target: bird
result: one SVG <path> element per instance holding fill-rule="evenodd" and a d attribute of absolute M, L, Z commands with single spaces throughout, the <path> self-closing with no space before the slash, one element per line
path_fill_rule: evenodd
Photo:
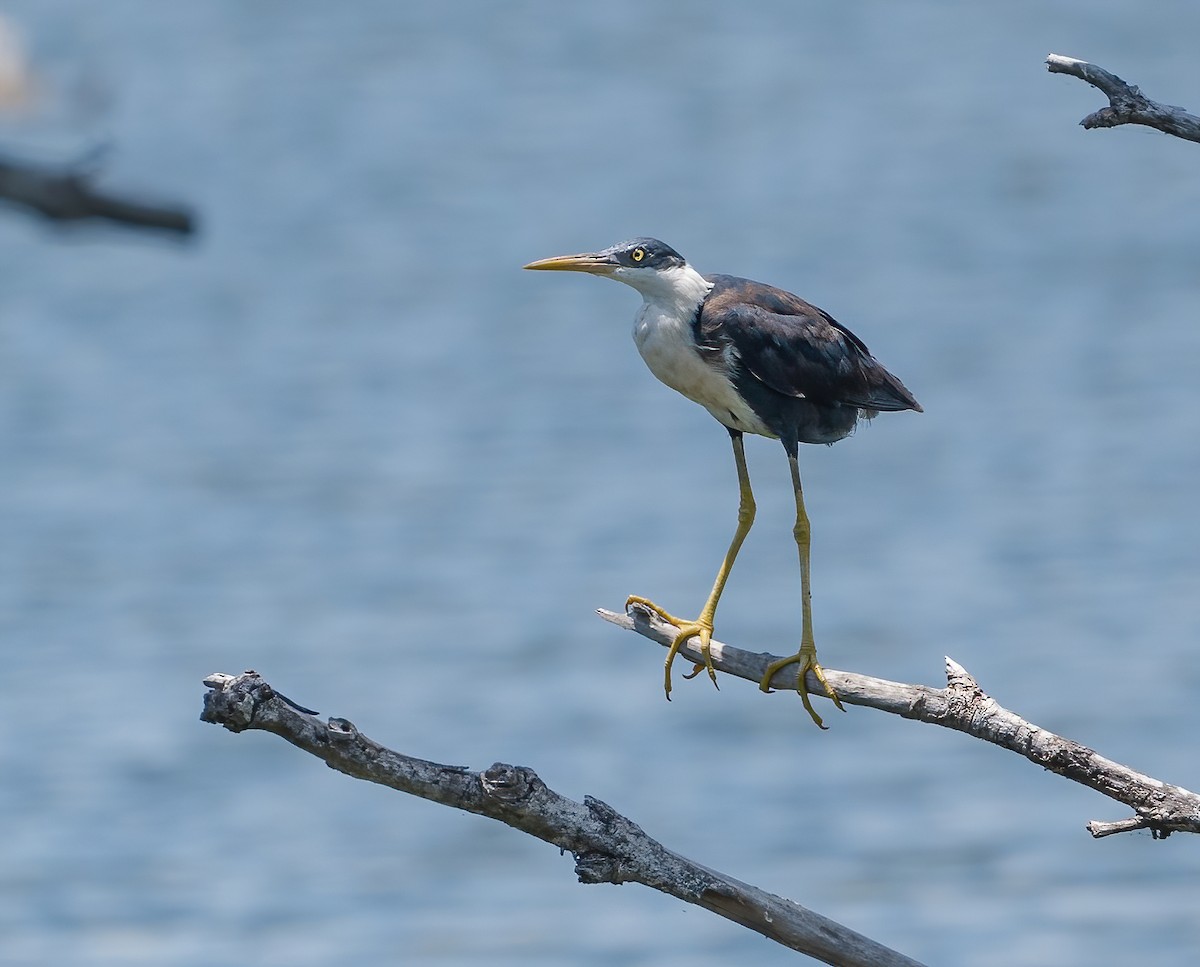
<path fill-rule="evenodd" d="M 670 701 L 672 662 L 685 641 L 697 636 L 702 660 L 688 678 L 705 670 L 716 685 L 710 649 L 716 609 L 740 549 L 754 522 L 756 509 L 744 452 L 745 433 L 781 440 L 789 462 L 796 512 L 793 534 L 799 553 L 801 585 L 801 644 L 795 655 L 770 663 L 759 685 L 766 693 L 776 672 L 797 664 L 797 690 L 815 725 L 825 727 L 810 701 L 806 675 L 810 670 L 836 708 L 845 709 L 818 662 L 812 621 L 810 560 L 811 528 L 805 506 L 798 463 L 798 444 L 832 444 L 850 435 L 860 419 L 870 419 L 882 411 L 923 411 L 913 394 L 872 356 L 865 343 L 828 313 L 786 290 L 732 275 L 703 275 L 672 247 L 653 237 L 637 237 L 595 252 L 539 259 L 524 266 L 528 270 L 581 272 L 619 281 L 637 290 L 644 300 L 634 319 L 633 339 L 645 364 L 660 381 L 703 407 L 729 431 L 739 486 L 737 526 L 710 593 L 697 619 L 680 619 L 643 596 L 629 596 L 625 609 L 638 604 L 677 628 L 665 662 L 664 691 Z"/>

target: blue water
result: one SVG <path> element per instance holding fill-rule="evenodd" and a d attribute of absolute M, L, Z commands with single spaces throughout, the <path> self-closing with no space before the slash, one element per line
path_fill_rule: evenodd
<path fill-rule="evenodd" d="M 62 233 L 9 210 L 0 219 L 0 724 L 0 959 L 10 965 L 649 964 L 796 963 L 794 955 L 707 913 L 639 887 L 580 887 L 557 851 L 496 824 L 346 779 L 264 733 L 235 736 L 198 722 L 205 674 L 256 667 L 279 689 L 406 753 L 482 768 L 497 760 L 528 764 L 566 796 L 598 795 L 680 853 L 791 898 L 933 965 L 1194 964 L 1200 951 L 1197 842 L 1137 834 L 1092 842 L 1083 823 L 1128 815 L 1122 807 L 963 736 L 856 708 L 818 734 L 794 697 L 685 681 L 663 702 L 660 649 L 592 616 L 636 591 L 684 614 L 698 608 L 734 524 L 735 484 L 726 435 L 704 412 L 653 381 L 628 340 L 636 294 L 589 278 L 521 273 L 524 261 L 653 233 L 705 270 L 740 273 L 797 290 L 855 329 L 920 398 L 926 414 L 885 415 L 844 443 L 801 453 L 814 537 L 815 619 L 826 665 L 936 685 L 949 653 L 1003 704 L 1151 775 L 1195 789 L 1200 680 L 1200 456 L 1193 386 L 1200 363 L 1200 183 L 1196 146 L 1143 129 L 1084 132 L 1075 122 L 1104 102 L 1079 80 L 1045 74 L 1047 52 L 1085 57 L 1121 73 L 1158 100 L 1200 108 L 1196 5 L 859 3 L 358 4 L 11 0 L 5 12 L 25 36 L 41 93 L 30 113 L 0 116 L 0 146 L 57 159 L 112 142 L 103 184 L 195 205 L 204 229 L 191 245 L 99 228 Z M 778 654 L 794 649 L 800 619 L 786 465 L 777 443 L 748 443 L 760 514 L 718 614 L 718 638 Z"/>

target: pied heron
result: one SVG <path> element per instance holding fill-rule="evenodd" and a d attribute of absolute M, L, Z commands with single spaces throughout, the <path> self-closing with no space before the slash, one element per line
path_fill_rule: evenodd
<path fill-rule="evenodd" d="M 809 698 L 806 677 L 810 669 L 830 699 L 842 708 L 817 659 L 811 612 L 810 561 L 810 526 L 804 503 L 797 459 L 799 443 L 832 444 L 851 434 L 859 418 L 871 419 L 880 411 L 923 410 L 909 390 L 877 361 L 858 337 L 822 310 L 787 291 L 731 275 L 702 275 L 669 245 L 644 236 L 592 253 L 554 257 L 531 262 L 525 269 L 575 271 L 616 279 L 638 290 L 644 301 L 634 320 L 633 338 L 644 361 L 659 380 L 707 409 L 731 435 L 740 493 L 737 528 L 708 598 L 695 621 L 678 618 L 639 595 L 626 602 L 649 608 L 678 629 L 665 662 L 664 689 L 670 699 L 672 661 L 684 642 L 696 635 L 709 677 L 716 683 L 710 651 L 715 611 L 738 552 L 754 521 L 755 506 L 743 450 L 743 434 L 751 433 L 781 440 L 789 461 L 796 506 L 795 536 L 800 558 L 802 622 L 801 644 L 798 653 L 770 665 L 760 683 L 763 692 L 776 672 L 792 663 L 798 665 L 797 690 L 816 725 L 824 727 Z"/>

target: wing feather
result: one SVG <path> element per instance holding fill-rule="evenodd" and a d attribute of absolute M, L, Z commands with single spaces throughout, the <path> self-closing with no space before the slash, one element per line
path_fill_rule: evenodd
<path fill-rule="evenodd" d="M 827 405 L 849 405 L 872 410 L 921 409 L 902 383 L 873 358 L 863 341 L 821 309 L 782 289 L 730 276 L 708 276 L 713 285 L 696 318 L 696 336 L 698 345 L 730 354 L 743 369 L 771 389 L 781 394 Z"/>

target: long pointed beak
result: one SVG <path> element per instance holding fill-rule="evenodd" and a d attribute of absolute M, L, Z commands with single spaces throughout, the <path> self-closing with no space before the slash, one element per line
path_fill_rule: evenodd
<path fill-rule="evenodd" d="M 572 271 L 601 275 L 610 275 L 619 264 L 607 253 L 599 252 L 554 257 L 538 260 L 523 266 L 524 269 L 533 270 Z"/>

